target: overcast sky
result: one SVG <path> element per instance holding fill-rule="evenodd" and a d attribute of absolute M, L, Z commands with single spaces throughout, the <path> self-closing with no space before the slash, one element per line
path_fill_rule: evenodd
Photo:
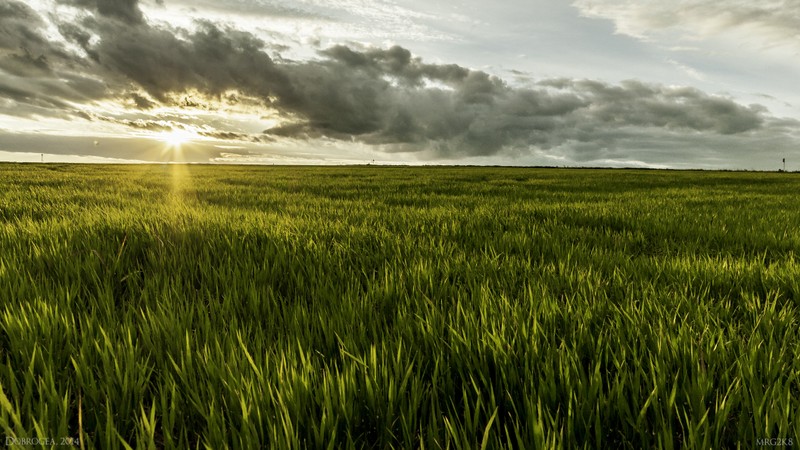
<path fill-rule="evenodd" d="M 800 170 L 800 3 L 795 0 L 675 0 L 514 0 L 486 1 L 360 0 L 25 0 L 1 0 L 0 5 L 0 160 L 48 161 L 171 161 L 328 164 L 376 162 L 697 168 L 777 169 L 786 157 L 788 170 Z"/>

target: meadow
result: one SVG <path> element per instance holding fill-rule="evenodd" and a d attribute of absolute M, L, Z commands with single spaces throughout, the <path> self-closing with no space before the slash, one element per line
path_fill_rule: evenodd
<path fill-rule="evenodd" d="M 800 175 L 787 173 L 444 167 L 249 167 L 245 166 L 0 164 L 0 426 L 7 446 L 48 439 L 82 448 L 309 448 L 540 449 L 749 448 L 778 443 L 797 445 L 800 437 Z"/>

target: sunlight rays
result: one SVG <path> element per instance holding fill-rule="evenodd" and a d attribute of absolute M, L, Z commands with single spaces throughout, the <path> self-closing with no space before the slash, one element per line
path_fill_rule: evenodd
<path fill-rule="evenodd" d="M 172 131 L 165 133 L 160 137 L 163 142 L 172 147 L 179 147 L 197 137 L 197 135 L 189 131 L 181 129 L 173 129 Z"/>
<path fill-rule="evenodd" d="M 184 147 L 189 147 L 194 141 L 198 140 L 202 137 L 194 131 L 181 128 L 172 128 L 171 130 L 156 134 L 154 137 L 163 143 L 162 156 L 167 156 L 171 162 L 181 162 L 185 161 L 184 151 Z"/>
<path fill-rule="evenodd" d="M 196 130 L 185 128 L 179 128 L 175 127 L 170 130 L 155 134 L 154 138 L 163 144 L 161 149 L 162 161 L 167 164 L 170 176 L 170 187 L 168 207 L 174 214 L 186 206 L 187 192 L 191 190 L 191 175 L 188 168 L 187 151 L 191 152 L 193 144 L 204 139 Z"/>

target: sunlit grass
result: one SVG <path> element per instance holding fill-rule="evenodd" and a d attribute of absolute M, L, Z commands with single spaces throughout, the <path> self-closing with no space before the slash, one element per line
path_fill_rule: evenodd
<path fill-rule="evenodd" d="M 0 423 L 6 437 L 77 437 L 89 448 L 538 448 L 753 448 L 759 439 L 800 437 L 800 261 L 800 211 L 795 205 L 800 179 L 791 174 L 447 168 L 304 168 L 185 166 L 74 166 L 9 164 L 0 166 Z"/>

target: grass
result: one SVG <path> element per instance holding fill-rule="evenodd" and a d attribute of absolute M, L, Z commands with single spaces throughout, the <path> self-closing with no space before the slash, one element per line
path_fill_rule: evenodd
<path fill-rule="evenodd" d="M 482 168 L 455 168 L 5 165 L 0 165 L 0 425 L 7 440 L 72 437 L 81 448 L 512 448 L 529 449 L 630 448 L 753 448 L 764 438 L 800 438 L 800 209 L 797 204 L 800 178 L 792 174 L 758 173 Z"/>

